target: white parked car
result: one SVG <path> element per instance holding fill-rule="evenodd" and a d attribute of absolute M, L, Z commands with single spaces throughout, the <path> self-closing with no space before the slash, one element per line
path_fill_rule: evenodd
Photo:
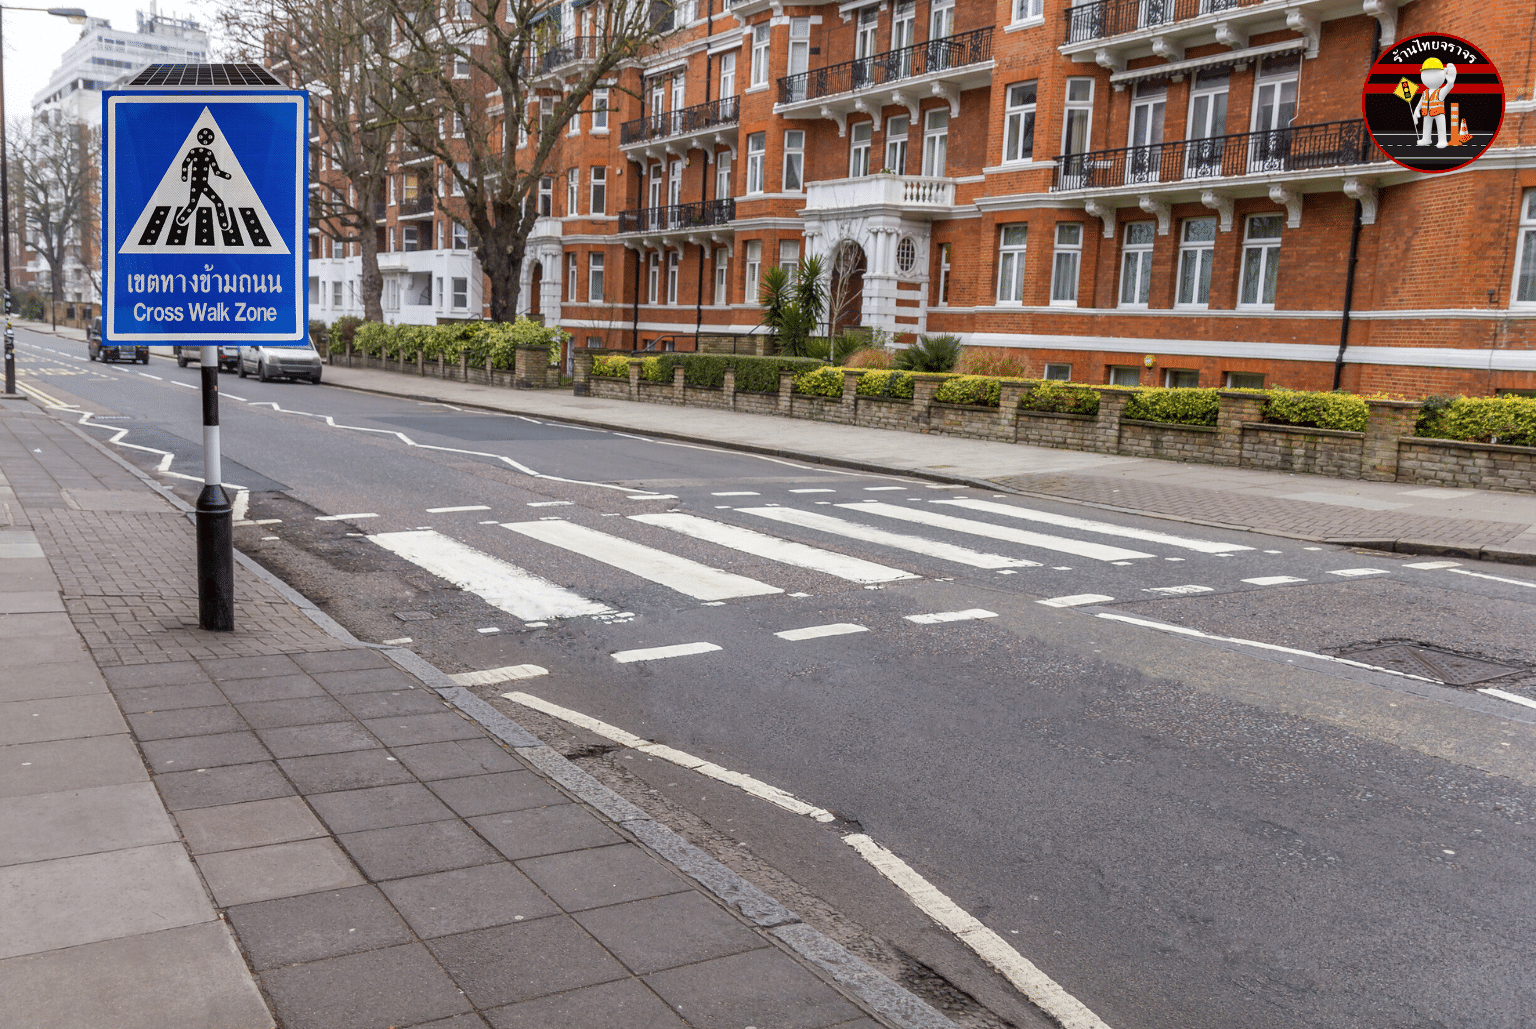
<path fill-rule="evenodd" d="M 318 384 L 322 376 L 322 362 L 311 342 L 298 346 L 241 346 L 237 367 L 241 379 L 254 373 L 263 383 L 277 378 L 302 379 Z"/>

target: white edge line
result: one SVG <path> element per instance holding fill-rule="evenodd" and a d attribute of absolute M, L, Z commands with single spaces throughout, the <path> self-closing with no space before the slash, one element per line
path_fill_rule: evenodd
<path fill-rule="evenodd" d="M 426 513 L 449 513 L 490 510 L 489 505 L 469 505 L 467 506 L 454 506 L 426 509 Z"/>
<path fill-rule="evenodd" d="M 1453 568 L 1448 570 L 1456 574 L 1460 574 L 1532 588 L 1536 588 L 1536 582 L 1508 578 L 1479 573 L 1460 568 Z"/>
<path fill-rule="evenodd" d="M 364 519 L 381 517 L 376 513 L 350 513 L 348 514 L 342 514 L 323 516 L 316 516 L 314 520 L 319 521 L 336 521 L 352 519 Z"/>
<path fill-rule="evenodd" d="M 1536 708 L 1536 700 L 1530 699 L 1495 688 L 1479 688 L 1477 692 L 1489 695 L 1531 708 Z"/>

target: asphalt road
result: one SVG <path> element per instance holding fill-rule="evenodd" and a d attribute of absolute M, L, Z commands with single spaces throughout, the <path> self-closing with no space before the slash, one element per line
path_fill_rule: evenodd
<path fill-rule="evenodd" d="M 1368 553 L 920 482 L 296 383 L 264 384 L 222 376 L 226 481 L 244 489 L 237 543 L 367 641 L 398 639 L 449 673 L 535 663 L 549 674 L 483 691 L 518 689 L 767 782 L 835 815 L 822 825 L 633 750 L 606 755 L 613 768 L 865 929 L 912 969 L 927 969 L 984 1006 L 955 1006 L 973 1024 L 1043 1024 L 1004 982 L 861 863 L 840 838 L 861 831 L 898 855 L 1114 1027 L 1515 1027 L 1536 1024 L 1536 904 L 1532 788 L 1536 780 L 1536 711 L 1479 689 L 1536 697 L 1533 570 Z M 195 368 L 88 364 L 83 346 L 19 330 L 21 381 L 74 408 L 58 410 L 191 497 L 201 468 Z M 1385 646 L 1420 644 L 1441 675 Z M 668 658 L 628 653 L 681 646 L 694 652 Z"/>

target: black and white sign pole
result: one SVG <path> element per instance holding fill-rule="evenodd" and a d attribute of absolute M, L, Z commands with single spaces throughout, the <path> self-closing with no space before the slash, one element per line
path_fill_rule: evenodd
<path fill-rule="evenodd" d="M 233 505 L 222 483 L 218 390 L 219 346 L 202 346 L 200 363 L 204 456 L 204 484 L 196 503 L 197 564 L 200 627 L 212 631 L 232 631 L 234 627 L 233 542 Z"/>

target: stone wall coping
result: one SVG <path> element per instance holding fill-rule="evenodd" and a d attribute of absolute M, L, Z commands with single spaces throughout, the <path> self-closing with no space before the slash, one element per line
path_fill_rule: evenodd
<path fill-rule="evenodd" d="M 958 404 L 934 401 L 930 405 L 937 409 L 971 411 L 983 411 L 990 413 L 997 413 L 1000 409 L 989 405 L 971 404 Z M 910 401 L 903 400 L 902 402 L 911 403 Z"/>
<path fill-rule="evenodd" d="M 1489 452 L 1506 453 L 1536 457 L 1536 447 L 1526 447 L 1513 445 L 1480 443 L 1473 441 L 1463 441 L 1411 436 L 1399 438 L 1399 444 L 1412 444 L 1443 448 L 1457 448 Z"/>
<path fill-rule="evenodd" d="M 1243 390 L 1234 390 L 1218 389 L 1217 393 L 1220 398 L 1224 400 L 1229 399 L 1251 400 L 1263 403 L 1267 399 L 1266 394 L 1250 392 Z"/>
<path fill-rule="evenodd" d="M 1162 429 L 1185 430 L 1204 433 L 1217 433 L 1221 430 L 1216 426 L 1205 426 L 1180 423 L 1166 423 L 1157 421 L 1122 418 L 1120 424 Z M 1254 423 L 1243 423 L 1245 427 Z"/>
<path fill-rule="evenodd" d="M 1334 437 L 1361 440 L 1365 439 L 1365 433 L 1346 430 L 1335 430 L 1316 427 L 1296 426 L 1263 422 L 1245 422 L 1240 424 L 1244 430 L 1263 431 L 1273 431 L 1290 434 L 1330 436 Z"/>
<path fill-rule="evenodd" d="M 1382 407 L 1402 409 L 1417 409 L 1422 407 L 1422 401 L 1394 400 L 1372 399 L 1366 398 L 1366 402 L 1369 406 L 1376 407 Z"/>
<path fill-rule="evenodd" d="M 1053 412 L 1022 408 L 1017 411 L 1020 418 L 1029 417 L 1074 420 L 1089 422 L 1095 421 L 1097 416 L 1068 412 Z"/>

